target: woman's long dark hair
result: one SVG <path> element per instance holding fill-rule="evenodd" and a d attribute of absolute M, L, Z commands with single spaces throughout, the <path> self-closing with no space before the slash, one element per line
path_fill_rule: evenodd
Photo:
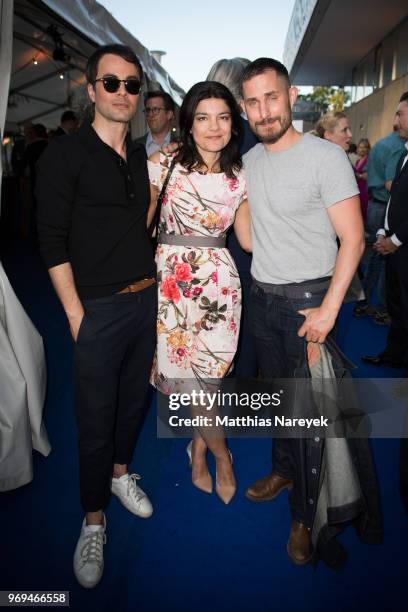
<path fill-rule="evenodd" d="M 242 128 L 241 119 L 237 104 L 229 89 L 220 83 L 213 81 L 205 81 L 195 84 L 187 93 L 182 104 L 179 117 L 181 146 L 176 158 L 177 162 L 191 172 L 200 166 L 205 165 L 198 151 L 190 131 L 192 127 L 197 107 L 202 100 L 211 99 L 221 99 L 225 101 L 231 114 L 231 139 L 221 152 L 220 159 L 220 169 L 230 178 L 234 178 L 236 173 L 242 168 L 242 161 L 240 153 L 240 145 L 242 134 Z"/>

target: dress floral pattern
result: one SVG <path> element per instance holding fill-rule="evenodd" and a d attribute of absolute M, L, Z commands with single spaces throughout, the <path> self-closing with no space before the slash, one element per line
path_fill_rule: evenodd
<path fill-rule="evenodd" d="M 239 276 L 233 260 L 227 248 L 192 247 L 159 244 L 156 254 L 158 277 L 158 315 L 157 326 L 158 338 L 156 355 L 152 371 L 152 383 L 161 391 L 168 394 L 174 391 L 181 380 L 185 382 L 192 379 L 196 381 L 224 377 L 230 369 L 237 347 L 241 309 L 241 288 Z M 223 173 L 202 174 L 198 172 L 188 172 L 178 163 L 174 168 L 163 199 L 160 220 L 160 230 L 168 234 L 216 237 L 225 234 L 233 222 L 237 208 L 246 197 L 246 188 L 243 170 L 232 180 Z M 167 174 L 170 159 L 162 155 L 159 163 L 148 162 L 150 182 L 160 190 Z"/>

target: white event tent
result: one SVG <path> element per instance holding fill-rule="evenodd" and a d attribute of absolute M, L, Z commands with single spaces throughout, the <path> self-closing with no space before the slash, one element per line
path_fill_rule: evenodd
<path fill-rule="evenodd" d="M 30 121 L 43 123 L 50 127 L 57 126 L 63 109 L 72 106 L 78 89 L 85 84 L 84 71 L 87 58 L 100 45 L 115 43 L 126 44 L 133 49 L 141 62 L 149 87 L 161 88 L 172 96 L 176 104 L 180 106 L 184 92 L 145 47 L 131 34 L 103 7 L 94 0 L 15 0 L 13 10 L 13 0 L 2 0 L 2 33 L 1 54 L 2 58 L 0 87 L 2 103 L 9 93 L 6 128 Z M 12 43 L 12 63 L 3 58 L 3 51 L 9 59 Z M 132 127 L 132 131 L 137 131 L 137 125 Z"/>

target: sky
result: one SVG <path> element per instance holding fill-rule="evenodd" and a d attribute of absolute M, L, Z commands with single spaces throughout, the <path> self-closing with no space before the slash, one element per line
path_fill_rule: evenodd
<path fill-rule="evenodd" d="M 97 0 L 147 48 L 166 51 L 162 61 L 163 66 L 178 85 L 186 91 L 195 83 L 205 79 L 212 65 L 221 58 L 243 57 L 253 60 L 262 56 L 272 57 L 282 61 L 285 39 L 295 0 L 204 0 L 153 0 L 140 2 L 136 0 Z"/>

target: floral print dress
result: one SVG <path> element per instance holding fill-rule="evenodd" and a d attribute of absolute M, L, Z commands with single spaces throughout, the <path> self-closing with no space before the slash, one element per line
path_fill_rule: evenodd
<path fill-rule="evenodd" d="M 167 394 L 180 389 L 181 381 L 185 384 L 190 380 L 200 381 L 224 377 L 230 369 L 237 347 L 241 309 L 241 287 L 238 272 L 228 249 L 159 244 L 156 255 L 158 278 L 158 291 L 157 350 L 152 372 L 152 382 L 157 389 Z M 173 235 L 217 237 L 224 234 L 233 223 L 237 209 L 246 196 L 246 188 L 243 170 L 235 179 L 230 179 L 223 173 L 209 173 L 189 172 L 177 163 L 168 183 L 161 210 L 160 231 Z M 170 158 L 160 155 L 160 163 L 148 162 L 150 182 L 160 190 L 167 174 Z"/>

